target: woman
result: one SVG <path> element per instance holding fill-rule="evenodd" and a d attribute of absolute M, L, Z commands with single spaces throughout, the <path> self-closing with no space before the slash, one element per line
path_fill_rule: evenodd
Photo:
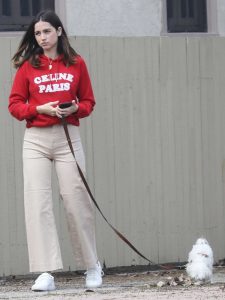
<path fill-rule="evenodd" d="M 78 172 L 75 161 L 70 151 L 61 122 L 62 115 L 66 118 L 76 158 L 81 168 L 85 173 L 85 162 L 79 132 L 79 119 L 87 116 L 92 112 L 95 102 L 89 75 L 83 58 L 76 53 L 70 44 L 62 23 L 56 14 L 51 11 L 44 11 L 39 13 L 31 23 L 23 38 L 17 51 L 13 58 L 14 67 L 18 68 L 14 81 L 9 99 L 9 110 L 12 115 L 19 120 L 26 120 L 26 127 L 23 148 L 24 196 L 25 215 L 30 271 L 34 272 L 43 272 L 37 279 L 32 287 L 33 291 L 46 291 L 55 289 L 54 278 L 49 272 L 63 268 L 59 244 L 52 207 L 51 174 L 53 164 L 58 178 L 60 193 L 64 203 L 70 236 L 76 260 L 77 266 L 86 268 L 86 287 L 92 288 L 102 286 L 102 270 L 97 258 L 95 236 L 93 206 Z M 60 108 L 60 104 L 71 101 L 71 106 L 66 108 Z"/>

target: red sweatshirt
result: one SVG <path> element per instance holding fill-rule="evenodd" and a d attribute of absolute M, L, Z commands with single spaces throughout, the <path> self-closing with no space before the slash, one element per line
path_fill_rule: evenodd
<path fill-rule="evenodd" d="M 12 115 L 19 120 L 23 120 L 26 119 L 27 127 L 37 126 L 38 127 L 50 126 L 62 122 L 59 118 L 43 114 L 39 114 L 36 109 L 37 106 L 44 104 L 48 102 L 59 101 L 59 103 L 68 102 L 77 99 L 79 108 L 77 112 L 67 117 L 67 122 L 74 125 L 79 126 L 79 119 L 87 116 L 92 112 L 95 102 L 92 87 L 86 65 L 81 56 L 76 56 L 76 64 L 66 67 L 62 60 L 62 55 L 52 61 L 52 66 L 49 67 L 49 59 L 44 55 L 40 55 L 41 67 L 37 69 L 33 67 L 28 61 L 24 62 L 22 66 L 17 70 L 9 99 L 9 110 Z"/>

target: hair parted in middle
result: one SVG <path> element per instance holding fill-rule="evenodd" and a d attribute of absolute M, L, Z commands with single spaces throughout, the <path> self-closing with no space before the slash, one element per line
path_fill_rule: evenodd
<path fill-rule="evenodd" d="M 56 13 L 50 10 L 46 10 L 38 13 L 34 19 L 33 19 L 23 37 L 17 51 L 12 59 L 15 68 L 20 67 L 25 61 L 29 60 L 33 67 L 37 68 L 41 67 L 40 66 L 39 54 L 43 54 L 43 50 L 38 44 L 35 38 L 34 30 L 35 24 L 41 21 L 50 23 L 57 31 L 61 26 L 62 34 L 58 38 L 58 43 L 57 48 L 58 54 L 63 54 L 63 60 L 66 66 L 71 65 L 75 63 L 75 59 L 77 55 L 76 51 L 70 46 L 69 40 L 63 25 L 60 19 Z"/>

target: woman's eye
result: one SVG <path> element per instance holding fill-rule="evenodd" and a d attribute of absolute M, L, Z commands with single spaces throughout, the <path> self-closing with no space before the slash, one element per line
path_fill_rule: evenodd
<path fill-rule="evenodd" d="M 51 33 L 51 30 L 49 29 L 45 30 L 42 32 L 45 34 Z M 38 30 L 36 33 L 35 31 L 35 36 L 40 36 L 41 34 L 40 30 L 39 32 Z"/>

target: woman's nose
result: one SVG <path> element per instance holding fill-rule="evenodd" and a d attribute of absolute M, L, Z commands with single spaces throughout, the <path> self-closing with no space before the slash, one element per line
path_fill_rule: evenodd
<path fill-rule="evenodd" d="M 45 40 L 46 38 L 46 36 L 43 32 L 41 35 L 41 40 Z"/>

